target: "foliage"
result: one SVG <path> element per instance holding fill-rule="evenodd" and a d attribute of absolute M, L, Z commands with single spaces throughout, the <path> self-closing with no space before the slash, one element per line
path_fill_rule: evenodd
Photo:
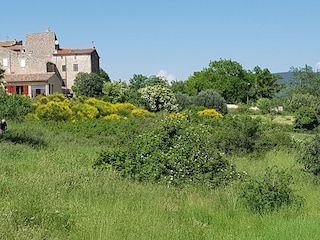
<path fill-rule="evenodd" d="M 188 78 L 185 84 L 186 92 L 190 95 L 196 95 L 202 91 L 209 89 L 216 89 L 226 101 L 228 103 L 240 103 L 238 102 L 247 103 L 249 96 L 252 101 L 262 97 L 267 98 L 271 98 L 285 86 L 276 82 L 281 77 L 271 74 L 268 69 L 261 70 L 258 66 L 252 71 L 245 71 L 239 63 L 231 60 L 220 59 L 219 61 L 211 61 L 208 68 L 204 68 L 201 72 L 196 72 Z"/>
<path fill-rule="evenodd" d="M 304 129 L 311 130 L 318 126 L 319 124 L 319 120 L 318 122 L 317 116 L 314 109 L 309 107 L 300 107 L 295 113 L 295 118 L 294 127 L 298 129 Z"/>
<path fill-rule="evenodd" d="M 171 90 L 167 87 L 166 87 L 159 85 L 154 85 L 152 86 L 148 86 L 144 88 L 142 88 L 138 90 L 141 94 L 141 98 L 145 100 L 146 100 L 146 106 L 145 106 L 149 111 L 156 112 L 163 110 L 170 111 L 177 111 L 178 109 L 178 105 L 177 105 L 175 97 Z"/>
<path fill-rule="evenodd" d="M 36 108 L 35 113 L 38 117 L 39 119 L 44 120 L 64 121 L 70 120 L 72 116 L 72 111 L 68 105 L 64 104 L 64 102 L 57 102 L 51 101 L 44 105 L 40 105 Z"/>
<path fill-rule="evenodd" d="M 285 110 L 290 112 L 294 112 L 298 110 L 301 107 L 316 107 L 319 101 L 318 100 L 316 96 L 312 95 L 309 93 L 293 93 L 293 94 L 287 97 L 285 101 Z"/>
<path fill-rule="evenodd" d="M 15 119 L 20 120 L 24 118 L 24 116 L 32 111 L 32 104 L 31 100 L 28 96 L 15 94 L 0 93 L 0 117 L 2 118 L 11 119 Z"/>
<path fill-rule="evenodd" d="M 249 90 L 250 99 L 257 100 L 261 98 L 265 98 L 270 99 L 274 97 L 276 93 L 280 92 L 281 90 L 285 88 L 285 84 L 278 84 L 277 81 L 281 78 L 279 75 L 273 74 L 267 69 L 262 69 L 258 66 L 255 66 L 252 72 L 249 72 L 249 79 L 250 77 L 249 86 Z"/>
<path fill-rule="evenodd" d="M 131 115 L 137 117 L 155 117 L 155 113 L 151 112 L 150 112 L 147 110 L 143 109 L 140 109 L 136 108 L 138 109 L 134 109 L 131 111 Z"/>
<path fill-rule="evenodd" d="M 73 115 L 73 119 L 80 120 L 84 120 L 96 118 L 99 116 L 99 111 L 96 107 L 86 103 L 82 104 L 78 103 L 74 104 L 73 104 L 71 108 Z"/>
<path fill-rule="evenodd" d="M 312 67 L 307 65 L 304 66 L 306 67 L 300 68 L 292 67 L 289 71 L 293 72 L 293 76 L 289 84 L 290 87 L 288 91 L 289 94 L 295 93 L 310 94 L 319 97 L 320 95 L 320 73 L 318 72 L 314 72 Z"/>
<path fill-rule="evenodd" d="M 121 80 L 117 80 L 119 81 L 109 82 L 105 82 L 103 86 L 103 88 L 104 100 L 112 103 L 116 103 L 118 102 L 122 103 L 127 101 L 127 95 L 129 91 L 129 88 L 126 82 Z"/>
<path fill-rule="evenodd" d="M 285 206 L 288 207 L 290 206 L 301 207 L 303 200 L 301 197 L 296 195 L 290 185 L 293 183 L 292 176 L 283 170 L 279 170 L 276 166 L 272 168 L 267 168 L 264 174 L 260 176 L 252 177 L 247 176 L 243 183 L 240 195 L 244 201 L 247 207 L 254 212 L 259 213 L 264 213 L 269 212 L 276 211 Z"/>
<path fill-rule="evenodd" d="M 101 97 L 103 93 L 102 91 L 105 79 L 95 73 L 91 73 L 79 72 L 76 77 L 74 81 L 74 85 L 72 89 L 75 91 L 78 96 L 95 97 Z"/>
<path fill-rule="evenodd" d="M 319 156 L 320 150 L 320 135 L 318 134 L 313 137 L 312 138 L 301 143 L 300 147 L 301 151 L 301 154 L 298 160 L 298 162 L 303 164 L 304 168 L 304 171 L 312 173 L 315 175 L 319 175 L 320 173 L 320 154 Z"/>
<path fill-rule="evenodd" d="M 146 87 L 147 82 L 148 78 L 147 76 L 143 76 L 142 74 L 134 74 L 132 78 L 129 81 L 129 85 L 130 89 L 138 90 L 138 89 Z"/>
<path fill-rule="evenodd" d="M 101 117 L 106 116 L 112 114 L 116 112 L 115 106 L 108 102 L 94 98 L 89 98 L 85 100 L 84 103 L 91 105 L 96 108 L 99 112 L 99 115 L 95 117 Z"/>
<path fill-rule="evenodd" d="M 200 110 L 197 114 L 200 116 L 213 117 L 219 118 L 223 118 L 223 115 L 215 110 L 216 109 L 206 109 L 201 111 Z"/>
<path fill-rule="evenodd" d="M 188 95 L 184 93 L 179 92 L 175 92 L 175 95 L 174 93 L 176 100 L 176 101 L 180 110 L 182 110 L 186 108 L 188 106 L 192 104 L 192 97 L 191 97 Z"/>
<path fill-rule="evenodd" d="M 183 94 L 186 94 L 187 93 L 186 88 L 186 82 L 184 81 L 172 81 L 171 84 L 170 89 L 171 87 L 171 90 L 175 93 L 179 93 L 179 92 Z"/>
<path fill-rule="evenodd" d="M 225 114 L 228 112 L 227 107 L 227 105 L 225 99 L 217 92 L 212 89 L 207 89 L 209 90 L 202 91 L 196 96 L 193 99 L 193 103 L 198 106 L 203 106 L 203 107 L 211 109 L 211 108 L 215 109 L 219 112 L 223 114 Z"/>
<path fill-rule="evenodd" d="M 181 186 L 188 184 L 199 184 L 212 187 L 224 184 L 233 179 L 233 168 L 229 163 L 212 144 L 210 140 L 213 136 L 208 127 L 195 124 L 191 125 L 186 119 L 176 118 L 167 118 L 163 120 L 156 121 L 149 131 L 138 136 L 130 143 L 124 147 L 110 150 L 106 150 L 101 153 L 94 165 L 95 168 L 110 168 L 115 170 L 120 173 L 123 177 L 139 181 L 143 181 L 161 182 L 168 185 Z"/>
<path fill-rule="evenodd" d="M 229 115 L 229 114 L 219 121 L 216 121 L 220 119 L 214 118 L 216 120 L 212 123 L 216 131 L 216 135 L 211 141 L 218 147 L 220 152 L 227 155 L 235 154 L 240 152 L 249 153 L 255 150 L 256 143 L 259 138 L 260 134 L 259 126 L 260 120 L 258 119 L 254 119 L 249 116 L 245 115 Z"/>
<path fill-rule="evenodd" d="M 256 102 L 256 106 L 263 112 L 261 113 L 267 114 L 265 113 L 270 113 L 272 106 L 272 100 L 268 98 L 259 98 Z"/>
<path fill-rule="evenodd" d="M 104 80 L 104 82 L 111 82 L 111 80 L 108 74 L 107 75 L 107 71 L 106 73 L 101 67 L 100 69 L 100 74 L 99 72 L 100 78 L 101 76 Z"/>

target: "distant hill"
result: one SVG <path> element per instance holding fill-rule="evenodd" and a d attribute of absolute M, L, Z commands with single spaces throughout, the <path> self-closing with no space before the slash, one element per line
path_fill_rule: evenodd
<path fill-rule="evenodd" d="M 289 86 L 289 83 L 293 76 L 293 72 L 282 72 L 278 73 L 274 73 L 272 74 L 279 75 L 283 78 L 276 81 L 277 84 L 285 84 L 286 86 L 286 88 L 282 89 L 278 94 L 277 92 L 276 96 L 281 96 L 285 95 L 286 90 Z"/>
<path fill-rule="evenodd" d="M 278 73 L 274 73 L 275 75 L 279 75 L 283 78 L 281 79 L 280 79 L 276 82 L 279 84 L 284 84 L 288 85 L 288 84 L 293 76 L 293 72 L 282 72 Z"/>

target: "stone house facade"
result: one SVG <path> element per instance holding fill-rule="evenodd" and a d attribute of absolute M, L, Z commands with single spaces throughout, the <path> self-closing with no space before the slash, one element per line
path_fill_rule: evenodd
<path fill-rule="evenodd" d="M 26 41 L 24 46 L 22 40 L 0 41 L 0 65 L 5 70 L 4 79 L 7 83 L 7 92 L 12 93 L 25 94 L 33 97 L 39 94 L 47 95 L 57 92 L 67 93 L 71 92 L 71 88 L 74 84 L 74 80 L 78 72 L 99 73 L 100 69 L 99 60 L 99 56 L 95 47 L 84 49 L 72 49 L 60 48 L 58 40 L 55 33 L 48 30 L 46 32 L 38 33 L 26 34 Z"/>

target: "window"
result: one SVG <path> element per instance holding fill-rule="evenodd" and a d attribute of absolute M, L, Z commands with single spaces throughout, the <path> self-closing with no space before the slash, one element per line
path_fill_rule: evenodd
<path fill-rule="evenodd" d="M 26 68 L 26 60 L 24 59 L 20 59 L 20 66 L 24 68 L 25 66 Z"/>
<path fill-rule="evenodd" d="M 7 58 L 3 58 L 3 65 L 2 63 L 3 67 L 7 67 L 8 65 L 8 59 Z"/>
<path fill-rule="evenodd" d="M 16 86 L 16 93 L 22 95 L 24 92 L 24 87 L 22 86 Z"/>
<path fill-rule="evenodd" d="M 78 64 L 73 64 L 73 71 L 78 71 Z"/>
<path fill-rule="evenodd" d="M 62 71 L 65 72 L 66 70 L 66 65 L 62 65 Z"/>

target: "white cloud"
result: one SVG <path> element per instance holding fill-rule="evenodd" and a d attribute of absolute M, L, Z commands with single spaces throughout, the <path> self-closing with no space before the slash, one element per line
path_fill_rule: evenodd
<path fill-rule="evenodd" d="M 170 83 L 171 83 L 171 82 L 176 80 L 176 78 L 173 74 L 169 74 L 166 70 L 161 69 L 156 76 L 162 78 L 166 80 Z"/>
<path fill-rule="evenodd" d="M 317 62 L 316 65 L 316 70 L 320 69 L 320 62 Z"/>

